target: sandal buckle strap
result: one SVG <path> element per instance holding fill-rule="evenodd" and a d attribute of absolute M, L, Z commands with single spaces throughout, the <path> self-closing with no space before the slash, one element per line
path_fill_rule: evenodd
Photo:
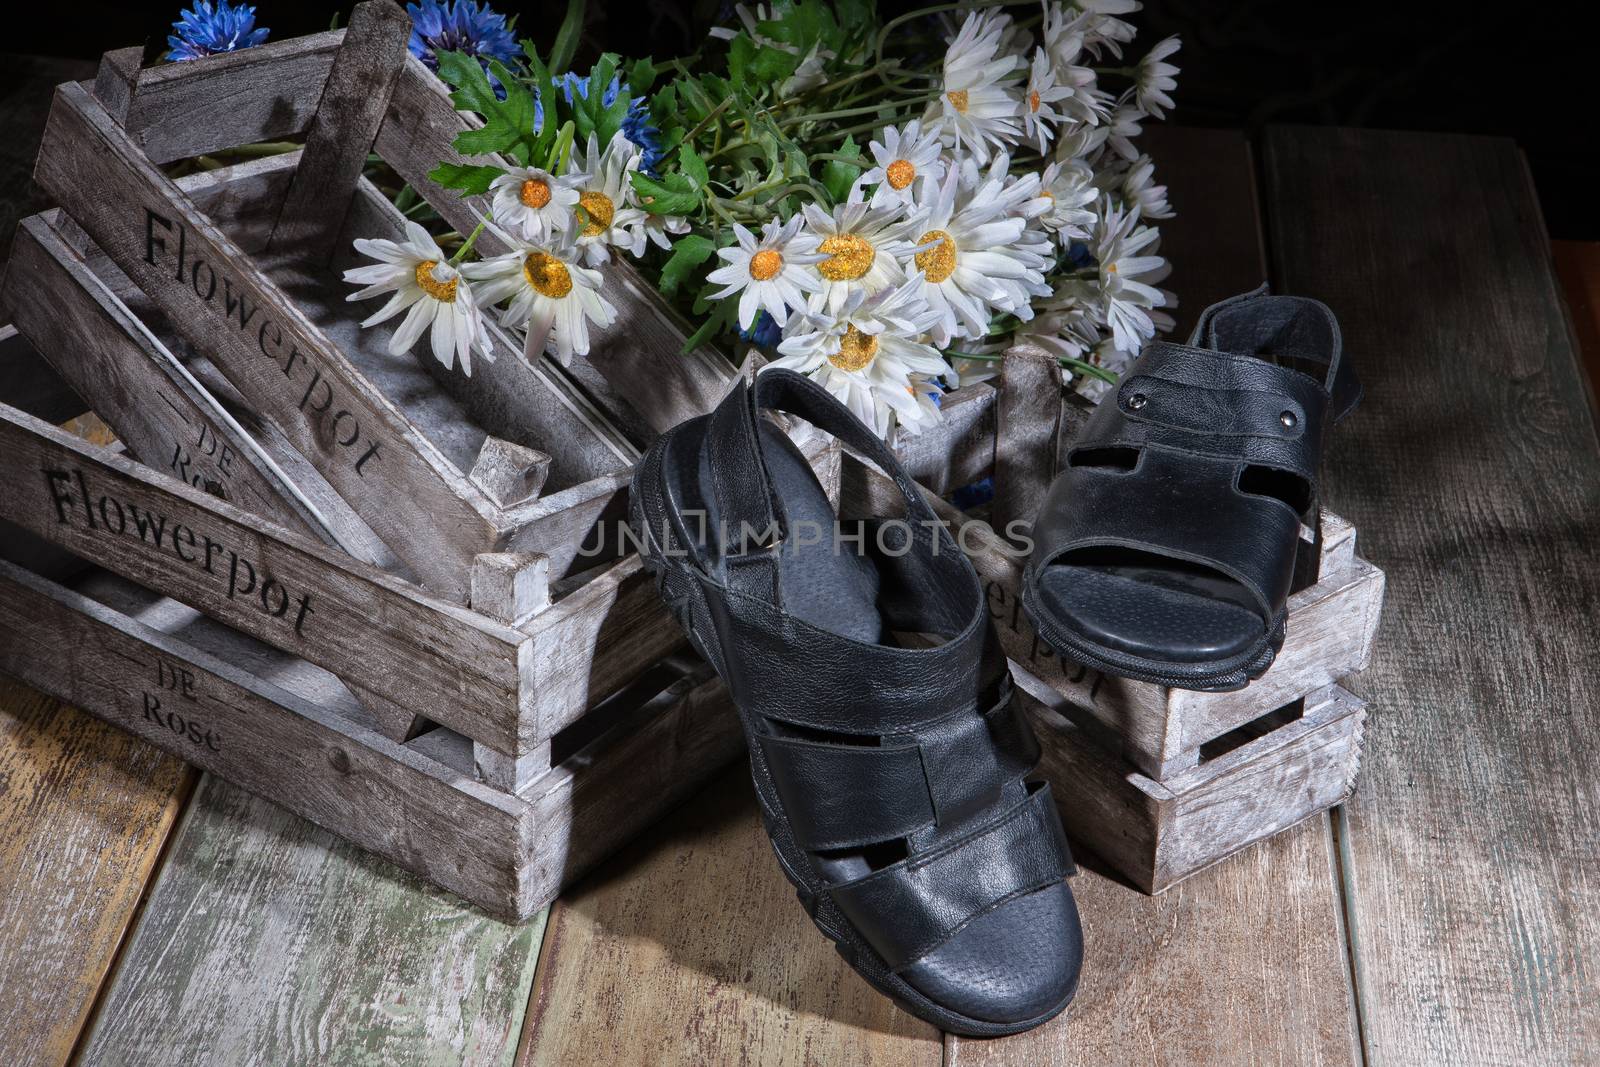
<path fill-rule="evenodd" d="M 765 764 L 799 845 L 810 852 L 855 847 L 907 837 L 927 827 L 951 825 L 974 815 L 998 801 L 1006 785 L 1023 777 L 1038 763 L 1039 744 L 1023 712 L 1012 699 L 1008 680 L 999 700 L 985 713 L 966 712 L 948 717 L 913 735 L 885 739 L 881 745 L 851 745 L 773 734 L 759 738 Z"/>
<path fill-rule="evenodd" d="M 938 948 L 972 919 L 1013 898 L 1058 882 L 1075 869 L 1048 786 L 1041 785 L 1021 802 L 984 827 L 954 843 L 907 859 L 852 882 L 828 890 L 836 905 L 894 971 L 905 967 Z"/>

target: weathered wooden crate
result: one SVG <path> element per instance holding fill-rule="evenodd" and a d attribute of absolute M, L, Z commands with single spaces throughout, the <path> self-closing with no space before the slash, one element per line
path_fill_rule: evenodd
<path fill-rule="evenodd" d="M 136 461 L 123 446 L 92 445 L 27 412 L 0 404 L 0 661 L 0 668 L 262 794 L 500 915 L 524 917 L 743 749 L 720 686 L 702 667 L 674 655 L 682 636 L 666 625 L 649 582 L 623 597 L 640 565 L 633 555 L 549 586 L 525 557 L 483 555 L 474 574 L 474 610 L 451 603 L 315 538 L 229 503 L 247 485 L 263 493 L 262 510 L 302 518 L 265 462 L 270 461 L 160 339 L 37 217 L 19 230 L 18 259 L 53 284 L 52 314 L 65 325 L 51 361 L 76 373 L 75 386 L 103 399 L 109 422 L 168 468 L 164 474 Z M 16 396 L 52 419 L 84 406 L 9 327 L 0 346 L 1 399 Z M 172 471 L 173 435 L 190 431 L 206 459 Z M 809 444 L 825 483 L 837 486 L 837 453 Z"/>
<path fill-rule="evenodd" d="M 202 60 L 140 70 L 133 51 L 108 53 L 94 86 L 60 86 L 41 150 L 36 177 L 63 209 L 158 308 L 176 333 L 205 353 L 255 413 L 278 428 L 430 591 L 465 604 L 477 555 L 535 550 L 547 553 L 558 576 L 571 561 L 560 556 L 615 498 L 613 481 L 626 473 L 650 429 L 639 412 L 674 423 L 680 410 L 702 410 L 718 397 L 733 368 L 712 352 L 680 357 L 681 336 L 658 298 L 621 265 L 610 271 L 621 315 L 585 366 L 622 368 L 612 378 L 652 397 L 650 406 L 615 405 L 635 422 L 631 439 L 595 402 L 594 393 L 617 399 L 603 375 L 589 374 L 585 385 L 547 359 L 529 360 L 496 328 L 494 361 L 477 360 L 471 377 L 434 367 L 431 357 L 397 360 L 385 351 L 389 329 L 362 330 L 337 273 L 353 259 L 352 236 L 399 236 L 404 219 L 359 173 L 372 149 L 464 231 L 475 222 L 468 204 L 425 179 L 467 120 L 451 108 L 444 86 L 405 50 L 406 15 L 392 3 L 360 4 L 350 29 Z M 185 190 L 161 171 L 162 163 L 263 140 L 300 135 L 306 137 L 305 151 L 236 169 Z"/>
<path fill-rule="evenodd" d="M 742 737 L 722 687 L 701 665 L 665 663 L 555 737 L 552 769 L 513 793 L 477 780 L 471 742 L 448 728 L 434 728 L 403 744 L 384 736 L 333 675 L 97 568 L 58 582 L 5 560 L 20 543 L 7 537 L 0 546 L 0 669 L 140 736 L 184 759 L 250 789 L 504 918 L 522 920 L 549 902 L 558 891 L 696 788 L 710 772 L 743 751 Z"/>
<path fill-rule="evenodd" d="M 1194 766 L 1161 779 L 1149 778 L 1115 754 L 1116 739 L 1107 737 L 1104 725 L 1045 684 L 1024 680 L 1021 698 L 1029 709 L 1043 749 L 1043 770 L 1049 779 L 1069 834 L 1148 893 L 1159 893 L 1187 877 L 1251 845 L 1344 801 L 1352 792 L 1360 765 L 1366 705 L 1337 685 L 1328 686 L 1212 741 Z"/>

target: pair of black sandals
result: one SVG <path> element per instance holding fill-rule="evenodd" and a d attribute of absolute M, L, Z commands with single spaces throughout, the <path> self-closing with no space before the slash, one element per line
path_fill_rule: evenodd
<path fill-rule="evenodd" d="M 1076 870 L 1047 783 L 1030 778 L 1041 750 L 1017 705 L 977 574 L 889 448 L 822 388 L 796 373 L 772 369 L 737 385 L 716 410 L 662 434 L 639 465 L 632 486 L 633 521 L 646 562 L 691 642 L 727 682 L 745 728 L 759 806 L 779 862 L 813 921 L 860 974 L 915 1015 L 958 1035 L 997 1036 L 1028 1030 L 1060 1013 L 1077 990 L 1084 938 L 1066 876 Z M 1207 308 L 1189 344 L 1151 343 L 1092 417 L 1035 521 L 1023 603 L 1040 635 L 1066 656 L 1107 672 L 1185 689 L 1236 690 L 1266 670 L 1281 644 L 1302 522 L 1313 521 L 1324 426 L 1352 408 L 1360 392 L 1341 356 L 1338 323 L 1321 302 L 1256 291 Z M 893 480 L 903 499 L 903 514 L 844 527 L 798 447 L 762 410 L 783 411 L 812 423 Z"/>

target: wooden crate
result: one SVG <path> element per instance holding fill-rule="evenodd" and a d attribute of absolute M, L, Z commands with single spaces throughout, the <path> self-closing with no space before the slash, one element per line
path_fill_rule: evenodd
<path fill-rule="evenodd" d="M 443 85 L 404 50 L 407 17 L 391 3 L 359 4 L 350 30 L 140 71 L 127 51 L 108 54 L 93 88 L 71 83 L 58 88 L 39 158 L 36 179 L 186 340 L 205 353 L 258 416 L 275 425 L 431 592 L 464 604 L 469 600 L 474 560 L 482 553 L 544 551 L 558 576 L 571 561 L 560 556 L 612 501 L 615 485 L 638 457 L 640 440 L 621 431 L 582 384 L 546 358 L 530 361 L 497 326 L 490 329 L 496 360 L 477 359 L 471 377 L 438 367 L 430 354 L 397 360 L 385 351 L 391 324 L 363 332 L 338 271 L 355 260 L 351 238 L 401 236 L 404 219 L 359 173 L 372 149 L 464 231 L 474 221 L 462 199 L 429 183 L 425 175 L 468 121 L 451 107 Z M 614 377 L 653 394 L 652 416 L 677 418 L 667 398 L 704 410 L 719 396 L 733 369 L 711 353 L 678 356 L 682 334 L 665 321 L 660 299 L 634 284 L 617 298 L 621 321 L 598 340 L 599 353 L 626 351 L 626 373 Z M 305 150 L 225 170 L 185 190 L 160 170 L 161 163 L 258 140 L 305 134 Z M 625 264 L 607 272 L 620 284 L 637 282 Z M 497 250 L 491 233 L 481 248 Z"/>
<path fill-rule="evenodd" d="M 1032 679 L 1023 681 L 1022 695 L 1042 744 L 1042 771 L 1049 779 L 1070 838 L 1088 847 L 1146 893 L 1160 893 L 1188 876 L 1344 801 L 1352 792 L 1360 763 L 1366 705 L 1337 685 L 1328 686 L 1214 740 L 1192 767 L 1159 780 L 1145 775 L 1116 755 L 1116 736 L 1053 688 Z"/>
<path fill-rule="evenodd" d="M 59 582 L 0 558 L 0 668 L 35 687 L 91 712 L 184 759 L 252 790 L 506 919 L 523 920 L 548 903 L 557 892 L 695 789 L 712 771 L 743 752 L 742 735 L 723 688 L 701 664 L 663 664 L 555 737 L 553 767 L 514 793 L 478 781 L 471 742 L 448 728 L 434 728 L 403 744 L 384 736 L 362 706 L 328 672 L 219 624 L 194 610 L 95 568 Z M 1 558 L 23 547 L 14 536 L 0 539 Z"/>

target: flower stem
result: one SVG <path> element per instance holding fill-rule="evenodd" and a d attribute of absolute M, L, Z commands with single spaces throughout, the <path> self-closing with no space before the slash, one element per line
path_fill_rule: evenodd
<path fill-rule="evenodd" d="M 1063 367 L 1115 385 L 1119 378 L 1109 371 L 1088 362 L 1070 357 L 1057 357 L 1058 364 Z M 948 358 L 954 358 L 984 362 L 999 362 L 1004 358 L 1002 353 L 973 353 L 956 350 L 946 350 L 943 354 Z"/>
<path fill-rule="evenodd" d="M 899 26 L 911 21 L 928 15 L 955 10 L 974 10 L 988 7 L 1033 5 L 1037 0 L 964 0 L 960 2 L 943 3 L 913 10 L 891 20 L 883 26 L 879 33 L 875 51 L 875 62 L 880 64 L 884 62 L 883 52 L 886 44 L 894 30 Z"/>
<path fill-rule="evenodd" d="M 476 241 L 484 231 L 493 213 L 486 213 L 484 217 L 449 261 L 451 267 L 458 266 L 472 249 Z"/>

